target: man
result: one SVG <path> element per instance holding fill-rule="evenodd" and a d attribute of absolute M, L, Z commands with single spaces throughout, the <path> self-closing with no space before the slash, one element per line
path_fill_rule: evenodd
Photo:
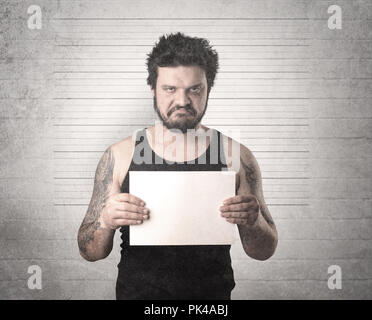
<path fill-rule="evenodd" d="M 121 260 L 118 266 L 118 277 L 116 287 L 116 299 L 230 299 L 235 284 L 228 245 L 202 246 L 129 246 L 129 226 L 148 222 L 152 214 L 146 206 L 146 199 L 140 199 L 129 191 L 129 171 L 175 171 L 211 171 L 232 170 L 236 171 L 236 195 L 227 199 L 221 204 L 220 213 L 227 222 L 237 225 L 244 250 L 248 256 L 260 260 L 268 259 L 275 251 L 278 239 L 276 228 L 263 197 L 261 173 L 257 161 L 249 149 L 217 131 L 203 126 L 200 122 L 206 110 L 208 98 L 218 69 L 218 56 L 205 39 L 189 37 L 179 33 L 161 37 L 146 60 L 149 74 L 147 81 L 150 86 L 154 101 L 154 107 L 161 121 L 153 126 L 139 131 L 133 137 L 129 137 L 108 147 L 99 161 L 96 171 L 93 194 L 85 217 L 79 229 L 78 242 L 81 256 L 90 262 L 106 258 L 112 249 L 115 230 L 119 228 L 122 233 L 122 245 Z M 187 138 L 188 132 L 197 132 L 196 140 Z M 217 162 L 212 152 L 212 147 L 218 145 Z M 205 137 L 207 142 L 204 146 L 196 141 Z M 140 162 L 146 154 L 150 155 L 147 161 Z M 231 159 L 230 163 L 226 163 L 226 159 Z M 203 155 L 206 161 L 201 161 Z"/>

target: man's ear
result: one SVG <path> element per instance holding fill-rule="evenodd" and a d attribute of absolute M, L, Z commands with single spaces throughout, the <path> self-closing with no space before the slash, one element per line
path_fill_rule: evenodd
<path fill-rule="evenodd" d="M 155 97 L 155 91 L 152 87 L 151 85 L 151 88 L 152 96 Z"/>

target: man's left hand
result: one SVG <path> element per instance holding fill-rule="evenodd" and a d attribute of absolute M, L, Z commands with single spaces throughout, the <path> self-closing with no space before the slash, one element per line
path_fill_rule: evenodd
<path fill-rule="evenodd" d="M 239 195 L 231 197 L 225 200 L 220 208 L 222 218 L 223 216 L 227 221 L 234 224 L 253 226 L 257 220 L 260 213 L 260 209 L 258 199 L 253 195 Z"/>

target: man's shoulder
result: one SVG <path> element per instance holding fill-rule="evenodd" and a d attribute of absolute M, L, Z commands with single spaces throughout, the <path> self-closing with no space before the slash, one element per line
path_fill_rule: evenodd
<path fill-rule="evenodd" d="M 225 134 L 221 133 L 222 140 L 225 157 L 227 160 L 229 169 L 239 172 L 242 170 L 242 161 L 245 165 L 257 167 L 258 165 L 257 161 L 253 153 L 248 146 L 242 143 L 244 142 L 239 142 L 240 138 L 235 138 Z"/>
<path fill-rule="evenodd" d="M 249 159 L 247 158 L 253 157 L 253 154 L 249 147 L 238 141 L 234 138 L 221 132 L 222 141 L 224 145 L 224 149 L 227 153 L 227 149 L 231 154 L 235 149 L 236 155 L 237 157 L 241 157 Z"/>
<path fill-rule="evenodd" d="M 135 145 L 136 141 L 136 131 L 133 134 L 122 139 L 114 143 L 109 147 L 114 155 L 115 163 L 115 169 L 116 175 L 118 179 L 119 184 L 121 184 L 129 168 L 133 155 Z"/>
<path fill-rule="evenodd" d="M 134 148 L 135 142 L 133 139 L 133 138 L 132 134 L 131 136 L 128 136 L 112 144 L 110 147 L 114 153 L 119 153 L 119 154 L 123 153 L 125 154 L 129 151 Z"/>

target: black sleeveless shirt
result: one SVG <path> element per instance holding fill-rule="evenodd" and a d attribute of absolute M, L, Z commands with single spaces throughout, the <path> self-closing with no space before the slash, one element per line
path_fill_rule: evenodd
<path fill-rule="evenodd" d="M 235 286 L 230 254 L 230 245 L 153 246 L 129 246 L 129 239 L 130 226 L 124 226 L 120 228 L 122 242 L 121 259 L 118 265 L 118 276 L 116 284 L 116 299 L 144 299 L 148 300 L 153 299 L 157 300 L 164 299 L 230 299 L 232 290 Z M 227 170 L 224 159 L 223 146 L 220 132 L 215 130 L 208 147 L 204 154 L 192 161 L 168 163 L 157 155 L 150 146 L 146 135 L 146 129 L 137 131 L 135 148 L 143 157 L 144 149 L 149 148 L 147 152 L 153 156 L 151 164 L 146 163 L 136 164 L 132 159 L 128 171 L 218 171 Z M 129 174 L 127 174 L 121 187 L 121 192 L 129 194 Z M 211 161 L 211 148 L 218 151 L 218 161 Z M 140 142 L 141 144 L 141 151 L 137 149 Z"/>

